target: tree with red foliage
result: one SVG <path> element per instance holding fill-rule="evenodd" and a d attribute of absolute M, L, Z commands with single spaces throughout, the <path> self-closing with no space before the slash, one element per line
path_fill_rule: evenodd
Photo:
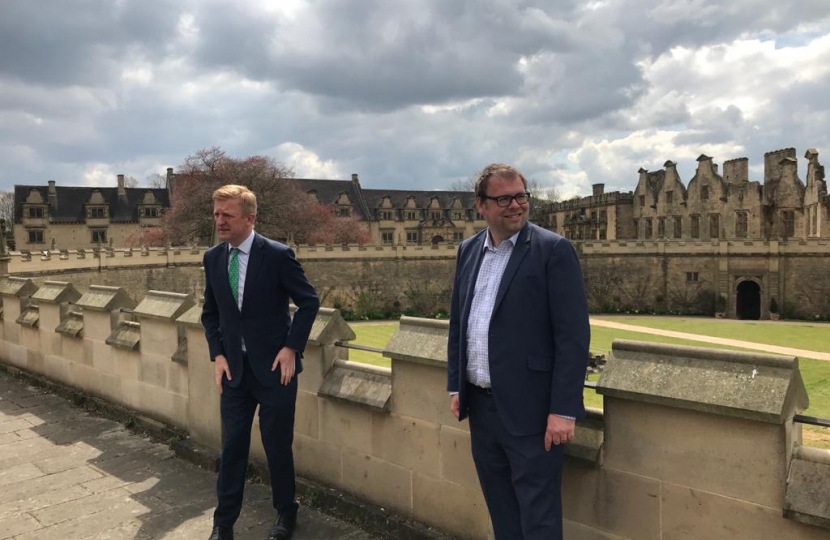
<path fill-rule="evenodd" d="M 355 226 L 355 219 L 344 220 L 335 217 L 332 205 L 322 205 L 302 190 L 293 177 L 293 171 L 269 157 L 253 156 L 244 159 L 230 158 L 218 147 L 200 150 L 187 158 L 176 174 L 171 187 L 171 206 L 164 216 L 165 229 L 171 242 L 175 244 L 214 244 L 214 232 L 212 192 L 225 184 L 237 184 L 246 186 L 256 194 L 258 206 L 255 228 L 259 233 L 277 240 L 299 243 L 366 243 L 369 233 L 363 228 Z"/>
<path fill-rule="evenodd" d="M 141 227 L 140 230 L 135 233 L 128 236 L 125 240 L 125 244 L 127 248 L 142 247 L 163 247 L 166 242 L 166 235 L 164 229 L 160 227 Z"/>
<path fill-rule="evenodd" d="M 307 232 L 303 242 L 313 245 L 320 244 L 330 245 L 339 244 L 366 244 L 370 239 L 370 235 L 368 230 L 351 217 L 347 218 L 335 217 L 334 206 L 316 203 L 312 201 L 309 213 L 314 224 Z"/>

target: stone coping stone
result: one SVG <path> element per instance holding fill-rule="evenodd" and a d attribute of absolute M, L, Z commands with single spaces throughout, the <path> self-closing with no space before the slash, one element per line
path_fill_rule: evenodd
<path fill-rule="evenodd" d="M 16 320 L 17 323 L 26 327 L 35 328 L 38 326 L 39 318 L 39 306 L 31 304 L 23 309 L 20 315 Z"/>
<path fill-rule="evenodd" d="M 123 288 L 110 286 L 95 285 L 91 285 L 83 296 L 77 300 L 76 305 L 86 310 L 95 311 L 113 311 L 119 309 L 131 309 L 135 306 L 135 302 Z"/>
<path fill-rule="evenodd" d="M 134 310 L 134 313 L 140 317 L 144 317 L 156 319 L 174 321 L 194 306 L 194 301 L 191 295 L 182 293 L 177 293 L 162 291 L 154 291 L 150 290 Z"/>
<path fill-rule="evenodd" d="M 694 347 L 616 340 L 612 343 L 612 354 L 597 384 L 597 392 L 607 396 L 777 424 L 782 424 L 807 408 L 808 398 L 795 357 Z"/>
<path fill-rule="evenodd" d="M 30 297 L 34 300 L 45 303 L 54 303 L 75 302 L 81 297 L 81 293 L 77 291 L 73 285 L 67 282 L 53 281 L 45 281 L 44 284 Z"/>
<path fill-rule="evenodd" d="M 194 305 L 175 320 L 176 322 L 181 323 L 187 326 L 202 328 L 201 317 L 203 306 L 201 302 Z"/>
<path fill-rule="evenodd" d="M 383 356 L 398 360 L 403 360 L 445 368 L 447 360 L 447 342 L 449 327 L 449 321 L 401 316 L 399 327 L 386 346 Z"/>
<path fill-rule="evenodd" d="M 82 337 L 83 327 L 83 316 L 82 312 L 76 311 L 69 311 L 66 316 L 61 322 L 55 330 L 58 333 L 71 337 Z"/>
<path fill-rule="evenodd" d="M 0 280 L 0 296 L 11 296 L 22 297 L 29 296 L 35 293 L 37 289 L 37 287 L 31 279 L 11 276 L 6 276 Z"/>
<path fill-rule="evenodd" d="M 569 444 L 565 445 L 564 454 L 573 458 L 579 459 L 590 463 L 597 467 L 602 466 L 602 450 L 604 442 L 604 414 L 602 409 L 586 408 L 586 416 L 581 420 L 576 423 L 574 439 Z"/>
<path fill-rule="evenodd" d="M 821 449 L 797 445 L 791 461 L 784 506 L 784 517 L 823 528 L 830 529 L 830 450 Z"/>
<path fill-rule="evenodd" d="M 318 394 L 365 406 L 375 410 L 388 411 L 392 392 L 391 369 L 338 360 L 326 375 Z"/>
<path fill-rule="evenodd" d="M 109 337 L 104 341 L 109 345 L 130 350 L 137 350 L 140 340 L 140 323 L 121 320 L 118 324 Z"/>
<path fill-rule="evenodd" d="M 353 330 L 342 317 L 339 310 L 330 308 L 320 308 L 313 323 L 308 342 L 317 345 L 331 345 L 338 341 L 350 341 L 355 340 L 356 336 Z M 292 315 L 296 308 L 292 306 Z"/>

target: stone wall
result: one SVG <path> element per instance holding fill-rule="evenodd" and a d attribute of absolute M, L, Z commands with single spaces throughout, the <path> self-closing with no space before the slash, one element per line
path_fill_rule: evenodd
<path fill-rule="evenodd" d="M 711 314 L 715 310 L 737 317 L 738 285 L 749 279 L 760 286 L 761 319 L 769 318 L 770 299 L 775 298 L 785 316 L 805 318 L 830 317 L 830 275 L 821 264 L 830 253 L 830 242 L 819 238 L 799 241 L 688 241 L 682 240 L 582 242 L 578 244 L 593 312 L 640 311 Z M 434 246 L 372 246 L 322 247 L 298 246 L 294 249 L 326 306 L 337 306 L 347 310 L 370 309 L 425 313 L 448 308 L 457 246 L 451 243 Z M 201 296 L 204 282 L 201 266 L 204 248 L 182 250 L 106 251 L 100 254 L 71 252 L 25 257 L 14 253 L 8 263 L 9 274 L 30 278 L 38 285 L 51 278 L 72 282 L 83 293 L 91 283 L 124 287 L 133 297 L 142 297 L 150 290 L 167 290 Z M 716 297 L 724 298 L 725 309 L 713 307 Z"/>
<path fill-rule="evenodd" d="M 605 400 L 604 411 L 593 411 L 577 426 L 576 441 L 567 447 L 563 489 L 566 536 L 571 540 L 756 540 L 760 538 L 826 539 L 830 522 L 830 452 L 801 446 L 800 425 L 791 421 L 808 401 L 794 358 L 615 341 L 612 358 L 597 385 Z M 300 474 L 461 537 L 484 540 L 493 536 L 471 458 L 467 422 L 459 423 L 450 415 L 445 389 L 447 322 L 405 318 L 383 353 L 392 360 L 391 369 L 354 365 L 334 342 L 354 339 L 354 334 L 336 310 L 322 309 L 313 326 L 299 385 L 295 430 L 295 461 Z M 219 398 L 199 318 L 201 308 L 188 295 L 160 292 L 135 301 L 120 288 L 93 286 L 82 296 L 71 284 L 51 281 L 38 288 L 30 279 L 4 278 L 0 283 L 4 310 L 0 332 L 0 362 L 42 375 L 141 412 L 188 433 L 194 441 L 217 451 L 220 443 Z M 252 455 L 264 459 L 255 425 Z"/>
<path fill-rule="evenodd" d="M 457 245 L 442 244 L 435 246 L 382 246 L 316 247 L 301 245 L 294 248 L 311 282 L 315 285 L 325 306 L 337 305 L 349 310 L 368 305 L 376 309 L 405 312 L 409 309 L 422 313 L 438 310 L 448 311 Z M 72 282 L 80 292 L 85 292 L 91 284 L 123 287 L 133 297 L 142 297 L 150 290 L 163 290 L 191 294 L 197 298 L 203 294 L 204 282 L 202 263 L 205 248 L 186 249 L 113 250 L 97 253 L 90 251 L 80 253 L 76 250 L 28 256 L 13 253 L 8 264 L 9 274 L 29 278 L 38 285 L 53 279 Z"/>

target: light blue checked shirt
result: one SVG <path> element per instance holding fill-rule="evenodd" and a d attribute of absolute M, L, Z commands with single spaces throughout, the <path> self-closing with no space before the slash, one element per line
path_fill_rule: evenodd
<path fill-rule="evenodd" d="M 474 385 L 485 388 L 491 387 L 489 367 L 489 327 L 500 283 L 519 235 L 517 233 L 500 244 L 497 248 L 493 248 L 490 235 L 488 230 L 483 247 L 484 254 L 475 285 L 474 294 L 467 325 L 467 381 Z M 555 415 L 571 420 L 576 418 L 563 415 Z"/>
<path fill-rule="evenodd" d="M 501 280 L 519 235 L 519 232 L 502 242 L 497 248 L 493 247 L 491 237 L 488 229 L 483 248 L 484 255 L 477 277 L 467 327 L 467 380 L 474 385 L 488 389 L 491 385 L 489 367 L 489 346 L 488 342 L 490 322 Z"/>

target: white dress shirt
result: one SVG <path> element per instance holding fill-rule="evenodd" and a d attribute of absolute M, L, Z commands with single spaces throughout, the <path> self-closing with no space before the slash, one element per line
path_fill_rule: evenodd
<path fill-rule="evenodd" d="M 239 250 L 238 257 L 239 269 L 238 292 L 237 302 L 239 310 L 241 311 L 244 291 L 247 268 L 251 249 L 255 234 L 252 230 L 250 235 L 238 246 L 228 246 L 229 251 L 234 247 L 235 247 Z M 228 259 L 230 265 L 230 255 Z"/>

